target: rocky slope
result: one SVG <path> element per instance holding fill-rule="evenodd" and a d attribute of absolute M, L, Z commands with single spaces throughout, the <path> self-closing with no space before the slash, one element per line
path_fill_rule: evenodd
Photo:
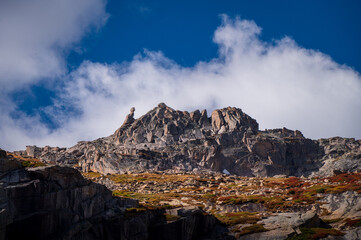
<path fill-rule="evenodd" d="M 229 228 L 230 233 L 237 239 L 321 239 L 325 237 L 329 239 L 360 239 L 361 227 L 361 173 L 347 173 L 335 175 L 331 177 L 289 178 L 261 178 L 233 176 L 215 173 L 211 174 L 166 174 L 160 173 L 141 173 L 137 174 L 109 175 L 103 176 L 98 173 L 83 173 L 93 181 L 105 184 L 112 189 L 114 195 L 138 199 L 140 204 L 149 208 L 160 207 L 174 208 L 183 207 L 200 206 L 207 212 L 213 215 Z"/>
<path fill-rule="evenodd" d="M 48 166 L 24 169 L 17 160 L 7 157 L 5 152 L 0 150 L 0 239 L 139 239 L 178 239 L 182 240 L 195 239 L 234 239 L 227 235 L 227 229 L 220 225 L 216 218 L 195 207 L 175 209 L 167 213 L 165 209 L 151 210 L 139 208 L 138 201 L 126 198 L 112 197 L 112 192 L 102 185 L 84 179 L 78 171 L 72 168 L 56 166 Z"/>
<path fill-rule="evenodd" d="M 13 154 L 7 156 L 6 152 L 0 150 L 0 239 L 179 239 L 336 239 L 358 240 L 361 235 L 361 173 L 342 173 L 329 177 L 312 177 L 306 178 L 288 177 L 276 177 L 268 178 L 232 176 L 215 172 L 192 174 L 167 174 L 163 172 L 151 173 L 101 175 L 100 173 L 88 172 L 82 173 L 87 179 L 83 178 L 79 172 L 73 168 L 57 166 L 44 166 L 32 168 L 38 164 L 40 160 L 27 158 L 14 159 Z M 104 185 L 112 190 L 112 194 Z"/>
<path fill-rule="evenodd" d="M 207 172 L 211 171 L 224 172 L 241 176 L 272 176 L 281 174 L 299 176 L 319 175 L 328 176 L 338 172 L 356 172 L 361 170 L 361 140 L 337 137 L 328 139 L 313 140 L 305 138 L 300 131 L 293 131 L 285 128 L 262 131 L 258 130 L 258 123 L 240 109 L 230 107 L 213 111 L 209 118 L 206 110 L 190 112 L 174 110 L 162 103 L 138 119 L 134 119 L 134 108 L 132 108 L 123 124 L 113 135 L 92 141 L 81 142 L 70 148 L 47 147 L 41 148 L 29 145 L 26 150 L 17 152 L 24 156 L 36 157 L 47 163 L 68 164 L 78 164 L 83 171 L 92 171 L 107 174 L 119 174 L 127 172 L 158 171 L 166 171 L 170 173 L 189 172 Z"/>

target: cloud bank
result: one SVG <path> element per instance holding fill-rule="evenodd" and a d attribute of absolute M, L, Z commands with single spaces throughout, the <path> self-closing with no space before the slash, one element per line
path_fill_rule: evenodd
<path fill-rule="evenodd" d="M 222 23 L 215 31 L 213 40 L 219 47 L 218 56 L 209 62 L 200 62 L 192 67 L 183 67 L 165 56 L 161 52 L 149 51 L 136 55 L 131 62 L 106 64 L 84 61 L 79 68 L 68 74 L 65 79 L 64 86 L 58 93 L 53 105 L 41 110 L 61 127 L 50 131 L 36 118 L 25 117 L 16 121 L 9 116 L 5 116 L 7 125 L 0 127 L 3 134 L 2 147 L 9 149 L 23 148 L 27 144 L 71 146 L 80 140 L 90 140 L 111 134 L 119 127 L 132 105 L 136 108 L 136 118 L 162 102 L 176 109 L 192 111 L 199 108 L 211 110 L 228 106 L 238 107 L 258 121 L 261 129 L 284 127 L 301 130 L 306 137 L 315 138 L 338 136 L 361 138 L 361 78 L 359 73 L 346 66 L 337 64 L 328 56 L 318 51 L 303 48 L 288 36 L 272 42 L 265 42 L 260 39 L 261 28 L 252 21 L 233 19 L 223 16 Z M 24 131 L 26 125 L 32 126 Z"/>
<path fill-rule="evenodd" d="M 0 2 L 0 57 L 0 72 L 1 86 L 7 90 L 13 90 L 27 84 L 34 83 L 44 78 L 52 78 L 61 76 L 67 73 L 66 64 L 64 58 L 68 50 L 75 47 L 77 42 L 87 33 L 93 29 L 98 29 L 106 22 L 107 16 L 105 12 L 105 0 L 79 0 L 75 1 L 69 0 L 56 1 L 38 0 L 33 1 L 21 0 L 9 1 L 11 0 L 5 0 Z"/>
<path fill-rule="evenodd" d="M 106 0 L 79 0 L 75 1 L 69 0 L 56 1 L 40 0 L 29 1 L 25 0 L 5 0 L 0 2 L 0 87 L 1 91 L 0 100 L 0 147 L 10 150 L 24 148 L 24 144 L 36 143 L 50 131 L 42 124 L 38 116 L 29 116 L 18 110 L 17 102 L 10 97 L 12 93 L 21 89 L 28 89 L 34 84 L 42 82 L 51 86 L 59 78 L 68 76 L 66 57 L 69 51 L 76 49 L 81 52 L 79 41 L 86 35 L 101 28 L 106 22 L 108 15 L 105 10 Z"/>

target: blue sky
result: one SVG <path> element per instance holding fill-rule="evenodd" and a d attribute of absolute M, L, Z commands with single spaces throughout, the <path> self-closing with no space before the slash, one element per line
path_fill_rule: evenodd
<path fill-rule="evenodd" d="M 111 14 L 108 22 L 97 34 L 93 34 L 83 40 L 82 46 L 86 48 L 86 52 L 80 55 L 75 53 L 68 58 L 70 65 L 77 67 L 84 59 L 101 62 L 129 61 L 144 48 L 152 50 L 160 50 L 168 57 L 185 66 L 191 66 L 200 60 L 207 61 L 217 56 L 217 46 L 212 41 L 214 31 L 221 23 L 219 14 L 226 14 L 232 17 L 239 16 L 243 19 L 253 20 L 263 29 L 261 39 L 269 41 L 283 37 L 287 35 L 296 40 L 299 45 L 309 49 L 316 49 L 329 55 L 338 63 L 347 65 L 361 72 L 361 63 L 360 59 L 361 51 L 360 41 L 361 37 L 361 17 L 360 13 L 361 7 L 360 1 L 341 1 L 337 0 L 315 1 L 226 1 L 118 1 L 110 0 L 107 6 L 107 12 Z"/>
<path fill-rule="evenodd" d="M 81 140 L 89 140 L 111 134 L 122 122 L 130 107 L 136 106 L 136 116 L 140 116 L 159 102 L 165 102 L 173 108 L 191 111 L 198 108 L 211 110 L 232 105 L 240 108 L 259 121 L 261 128 L 287 127 L 300 130 L 308 137 L 314 138 L 340 136 L 360 138 L 361 102 L 361 46 L 360 15 L 361 5 L 359 1 L 135 1 L 96 0 L 54 1 L 37 0 L 32 2 L 18 0 L 0 2 L 0 85 L 4 91 L 0 99 L 2 116 L 0 120 L 1 148 L 12 150 L 35 144 L 46 145 L 70 146 Z"/>

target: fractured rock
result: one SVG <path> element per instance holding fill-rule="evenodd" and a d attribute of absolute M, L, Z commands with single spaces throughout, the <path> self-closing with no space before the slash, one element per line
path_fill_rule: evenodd
<path fill-rule="evenodd" d="M 109 136 L 90 141 L 83 141 L 68 149 L 49 147 L 40 148 L 33 146 L 28 146 L 25 153 L 19 152 L 28 156 L 40 158 L 43 162 L 61 164 L 78 164 L 83 171 L 92 171 L 108 174 L 131 172 L 154 171 L 191 172 L 195 169 L 199 172 L 222 172 L 225 168 L 231 174 L 253 177 L 261 177 L 278 175 L 299 176 L 329 176 L 334 174 L 334 170 L 344 172 L 354 172 L 361 171 L 361 140 L 339 138 L 321 139 L 317 141 L 305 138 L 299 130 L 294 131 L 285 128 L 260 131 L 256 120 L 244 113 L 241 109 L 230 107 L 214 110 L 209 118 L 206 111 L 196 110 L 190 113 L 173 109 L 161 102 L 157 107 L 137 119 L 133 119 L 135 108 L 131 108 L 122 126 Z"/>

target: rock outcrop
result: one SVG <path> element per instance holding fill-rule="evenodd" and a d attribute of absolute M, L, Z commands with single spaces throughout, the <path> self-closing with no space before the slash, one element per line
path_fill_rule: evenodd
<path fill-rule="evenodd" d="M 327 139 L 322 139 L 318 140 L 319 145 L 322 147 L 325 154 L 322 158 L 322 165 L 319 169 L 317 173 L 318 176 L 327 176 L 335 174 L 351 172 L 361 172 L 361 140 L 356 140 L 353 138 L 348 138 L 334 137 Z"/>
<path fill-rule="evenodd" d="M 357 194 L 356 192 L 352 191 L 348 191 L 341 194 L 328 194 L 322 201 L 322 202 L 326 203 L 322 205 L 322 208 L 326 210 L 327 212 L 332 213 L 332 218 L 361 218 L 361 194 Z"/>
<path fill-rule="evenodd" d="M 270 239 L 275 240 L 280 240 L 287 239 L 291 236 L 296 235 L 300 227 L 315 228 L 323 227 L 328 226 L 312 211 L 304 213 L 297 212 L 291 213 L 280 213 L 263 220 L 258 223 L 261 224 L 269 231 L 267 231 L 260 233 L 255 233 L 251 235 L 246 235 L 239 238 L 241 240 L 253 239 L 264 240 Z"/>
<path fill-rule="evenodd" d="M 0 176 L 0 192 L 1 198 L 0 207 L 0 239 L 71 239 L 72 237 L 86 235 L 90 234 L 91 230 L 101 234 L 99 231 L 103 223 L 112 218 L 119 216 L 122 212 L 122 208 L 129 206 L 135 207 L 139 205 L 136 200 L 128 199 L 113 198 L 111 191 L 102 185 L 91 182 L 83 178 L 79 172 L 73 168 L 56 166 L 27 169 L 22 168 L 19 163 L 16 167 L 11 167 L 1 171 Z M 2 162 L 6 165 L 16 166 L 12 162 L 16 162 L 16 160 L 9 160 L 3 157 Z M 96 233 L 94 236 L 88 239 L 96 239 Z"/>
<path fill-rule="evenodd" d="M 210 171 L 223 172 L 243 176 L 271 176 L 280 174 L 300 176 L 317 175 L 329 176 L 337 172 L 355 172 L 361 170 L 361 140 L 338 138 L 315 140 L 305 138 L 300 131 L 293 131 L 286 128 L 260 131 L 257 122 L 240 109 L 229 107 L 213 111 L 208 118 L 206 110 L 190 112 L 174 110 L 162 103 L 155 108 L 139 118 L 134 120 L 134 108 L 131 109 L 123 124 L 113 135 L 92 141 L 83 141 L 68 149 L 47 147 L 39 148 L 32 146 L 19 154 L 40 158 L 45 162 L 61 164 L 74 164 L 78 163 L 83 171 L 92 171 L 108 174 L 149 171 L 186 172 L 205 172 Z"/>
<path fill-rule="evenodd" d="M 112 192 L 104 186 L 85 179 L 76 169 L 58 166 L 49 166 L 25 169 L 15 164 L 2 155 L 2 165 L 7 166 L 1 169 L 0 176 L 0 239 L 116 239 L 179 239 L 183 240 L 198 239 L 233 239 L 227 235 L 227 229 L 218 224 L 214 217 L 197 208 L 173 210 L 176 220 L 167 221 L 164 209 L 150 211 L 139 208 L 138 201 L 132 199 L 112 197 Z"/>

